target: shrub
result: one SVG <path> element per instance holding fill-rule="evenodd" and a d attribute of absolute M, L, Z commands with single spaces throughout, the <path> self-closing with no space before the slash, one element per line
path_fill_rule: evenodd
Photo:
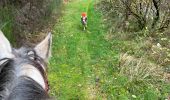
<path fill-rule="evenodd" d="M 155 30 L 163 31 L 168 28 L 169 28 L 170 20 L 170 5 L 169 7 L 170 3 L 168 0 L 102 0 L 102 2 L 100 4 L 100 8 L 104 13 L 107 20 L 109 20 L 109 26 L 114 29 L 115 29 L 114 26 L 117 29 L 127 31 L 139 31 L 144 29 Z"/>
<path fill-rule="evenodd" d="M 0 22 L 1 20 L 0 26 L 2 22 L 4 27 L 0 27 L 6 32 L 3 33 L 9 33 L 15 35 L 16 41 L 18 45 L 25 43 L 27 43 L 27 40 L 34 34 L 38 31 L 39 33 L 39 31 L 44 29 L 44 26 L 46 26 L 49 24 L 50 20 L 54 14 L 54 12 L 56 13 L 57 11 L 57 16 L 60 12 L 61 8 L 62 0 L 4 0 L 0 1 L 0 11 L 3 12 L 8 11 L 5 13 L 1 13 L 0 16 Z M 7 32 L 7 30 L 10 30 L 10 32 Z M 9 24 L 4 24 L 4 23 L 8 23 Z M 9 26 L 10 24 L 10 28 Z"/>

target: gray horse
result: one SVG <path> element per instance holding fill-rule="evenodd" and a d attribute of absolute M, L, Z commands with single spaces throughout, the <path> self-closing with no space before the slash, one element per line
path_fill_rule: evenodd
<path fill-rule="evenodd" d="M 47 69 L 47 65 L 48 59 L 50 55 L 51 41 L 52 43 L 52 36 L 50 32 L 47 37 L 41 42 L 33 48 L 30 48 L 22 47 L 19 49 L 13 49 L 10 44 L 9 42 L 2 32 L 0 30 L 0 100 L 45 100 L 50 99 L 48 93 L 49 87 L 46 73 Z"/>

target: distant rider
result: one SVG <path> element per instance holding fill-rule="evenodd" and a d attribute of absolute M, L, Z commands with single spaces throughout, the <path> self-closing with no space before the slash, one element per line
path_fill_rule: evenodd
<path fill-rule="evenodd" d="M 81 15 L 81 22 L 83 26 L 84 31 L 87 27 L 87 15 L 84 11 Z"/>

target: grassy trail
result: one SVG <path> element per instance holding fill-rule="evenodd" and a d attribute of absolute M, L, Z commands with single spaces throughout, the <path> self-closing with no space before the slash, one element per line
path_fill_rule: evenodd
<path fill-rule="evenodd" d="M 105 40 L 105 31 L 104 26 L 102 22 L 101 14 L 93 9 L 94 2 L 87 0 L 75 0 L 65 5 L 63 14 L 63 18 L 62 16 L 59 21 L 53 30 L 53 35 L 52 56 L 50 64 L 49 73 L 49 78 L 51 89 L 51 95 L 58 98 L 60 100 L 66 100 L 70 99 L 75 100 L 79 99 L 84 100 L 104 99 L 107 97 L 107 93 L 105 93 L 107 80 L 112 73 L 114 67 L 117 63 L 118 50 L 111 50 L 111 44 Z M 80 20 L 81 13 L 87 10 L 88 18 L 88 31 L 83 31 Z"/>

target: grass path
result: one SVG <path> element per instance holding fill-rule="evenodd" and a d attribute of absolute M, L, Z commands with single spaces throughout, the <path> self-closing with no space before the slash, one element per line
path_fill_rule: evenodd
<path fill-rule="evenodd" d="M 104 99 L 107 97 L 107 93 L 104 91 L 107 89 L 105 84 L 109 75 L 111 75 L 114 67 L 117 63 L 118 50 L 112 50 L 110 43 L 106 41 L 105 36 L 105 31 L 104 26 L 102 23 L 101 14 L 93 9 L 94 2 L 87 0 L 74 0 L 66 5 L 63 13 L 63 17 L 60 18 L 59 23 L 56 24 L 53 30 L 53 35 L 52 56 L 50 64 L 49 73 L 49 78 L 51 89 L 51 95 L 58 98 L 60 100 L 66 100 L 70 99 L 75 100 L 79 99 L 84 100 Z M 82 11 L 83 12 L 87 10 L 88 12 L 88 31 L 82 31 L 80 20 L 80 16 Z"/>

